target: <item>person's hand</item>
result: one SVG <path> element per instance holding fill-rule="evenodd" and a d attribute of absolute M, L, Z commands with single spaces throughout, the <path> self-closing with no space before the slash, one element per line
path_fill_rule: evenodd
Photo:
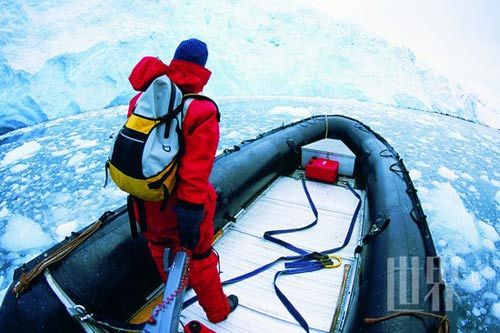
<path fill-rule="evenodd" d="M 180 201 L 175 209 L 177 216 L 179 232 L 180 241 L 182 246 L 186 247 L 191 250 L 195 248 L 199 241 L 200 237 L 199 231 L 201 222 L 204 216 L 204 210 L 203 205 L 198 205 Z"/>

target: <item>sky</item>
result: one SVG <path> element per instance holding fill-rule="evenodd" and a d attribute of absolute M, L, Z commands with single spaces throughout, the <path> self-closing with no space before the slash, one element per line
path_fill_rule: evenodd
<path fill-rule="evenodd" d="M 364 30 L 381 37 L 396 45 L 410 48 L 415 54 L 418 60 L 424 62 L 431 68 L 460 84 L 465 89 L 479 95 L 482 101 L 496 110 L 500 110 L 500 36 L 500 1 L 496 0 L 374 0 L 367 1 L 359 0 L 318 0 L 312 1 L 302 0 L 310 5 L 320 7 L 338 19 L 358 25 Z"/>

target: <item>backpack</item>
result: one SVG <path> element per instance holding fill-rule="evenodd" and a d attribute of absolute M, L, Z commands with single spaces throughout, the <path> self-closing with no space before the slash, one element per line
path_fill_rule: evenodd
<path fill-rule="evenodd" d="M 165 74 L 154 80 L 138 99 L 134 110 L 121 129 L 115 136 L 106 164 L 106 180 L 109 170 L 109 175 L 119 188 L 137 198 L 150 201 L 163 201 L 162 210 L 166 205 L 166 201 L 175 187 L 178 157 L 183 151 L 181 127 L 186 111 L 193 99 L 203 99 L 213 101 L 206 96 L 191 94 L 183 95 L 180 90 Z"/>

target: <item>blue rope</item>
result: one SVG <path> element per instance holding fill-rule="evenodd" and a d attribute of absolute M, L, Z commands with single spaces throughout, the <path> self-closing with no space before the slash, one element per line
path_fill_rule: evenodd
<path fill-rule="evenodd" d="M 314 221 L 307 225 L 299 228 L 267 231 L 263 234 L 265 239 L 288 249 L 299 255 L 282 256 L 269 263 L 262 266 L 252 271 L 222 282 L 223 287 L 224 286 L 239 282 L 261 273 L 281 261 L 289 261 L 285 263 L 285 270 L 278 271 L 274 277 L 273 283 L 275 291 L 278 297 L 287 310 L 307 333 L 310 330 L 307 322 L 279 288 L 277 285 L 277 279 L 282 275 L 293 275 L 316 271 L 322 269 L 327 265 L 331 265 L 332 262 L 328 255 L 343 249 L 350 241 L 361 206 L 361 196 L 346 182 L 346 186 L 358 200 L 347 234 L 342 245 L 331 249 L 319 252 L 308 252 L 289 243 L 272 236 L 305 230 L 316 225 L 318 221 L 318 212 L 314 203 L 310 195 L 304 178 L 301 176 L 302 185 L 312 211 L 315 217 Z M 196 295 L 183 303 L 183 309 L 188 307 L 198 300 Z"/>
<path fill-rule="evenodd" d="M 305 179 L 302 176 L 301 179 L 302 185 L 307 198 L 311 209 L 315 217 L 314 221 L 307 225 L 302 227 L 289 229 L 279 230 L 266 231 L 262 237 L 267 240 L 282 246 L 288 249 L 301 255 L 307 255 L 308 252 L 289 243 L 280 239 L 273 237 L 275 235 L 291 233 L 308 229 L 316 225 L 318 221 L 318 212 L 310 195 L 306 185 Z"/>

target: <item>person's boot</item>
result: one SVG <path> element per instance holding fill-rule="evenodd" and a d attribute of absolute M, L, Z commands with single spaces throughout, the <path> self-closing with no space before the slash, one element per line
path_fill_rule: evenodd
<path fill-rule="evenodd" d="M 227 298 L 230 309 L 229 313 L 233 312 L 238 305 L 239 301 L 237 296 L 232 294 L 233 295 L 229 295 Z"/>

